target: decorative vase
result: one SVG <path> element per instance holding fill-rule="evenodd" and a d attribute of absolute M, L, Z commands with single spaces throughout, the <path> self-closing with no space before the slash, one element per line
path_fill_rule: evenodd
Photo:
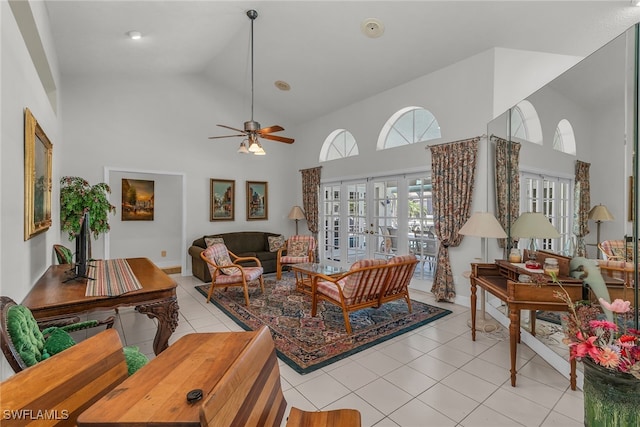
<path fill-rule="evenodd" d="M 582 359 L 584 366 L 584 385 L 583 389 L 584 405 L 584 425 L 588 427 L 623 427 L 640 425 L 640 380 L 630 374 L 611 370 L 597 364 L 587 357 Z"/>

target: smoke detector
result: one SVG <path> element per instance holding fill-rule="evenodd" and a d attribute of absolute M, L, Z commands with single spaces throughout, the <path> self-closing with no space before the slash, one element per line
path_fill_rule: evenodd
<path fill-rule="evenodd" d="M 363 34 L 370 38 L 377 38 L 381 36 L 384 32 L 384 24 L 379 20 L 375 18 L 367 18 L 361 25 L 361 30 Z"/>

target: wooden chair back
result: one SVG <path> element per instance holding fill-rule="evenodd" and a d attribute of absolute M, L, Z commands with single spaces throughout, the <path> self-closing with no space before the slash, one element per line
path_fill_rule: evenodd
<path fill-rule="evenodd" d="M 408 290 L 409 285 L 413 276 L 418 260 L 415 255 L 410 254 L 408 255 L 397 256 L 391 259 L 388 264 L 396 267 L 390 269 L 389 276 L 387 280 L 387 285 L 380 297 L 380 303 L 382 303 L 396 299 L 401 295 L 405 297 L 410 311 L 412 310 Z"/>
<path fill-rule="evenodd" d="M 263 326 L 251 344 L 246 347 L 203 402 L 200 411 L 200 421 L 202 426 L 230 426 L 245 427 L 280 426 L 287 406 L 281 387 L 278 363 L 274 345 L 268 328 Z"/>
<path fill-rule="evenodd" d="M 373 300 L 378 300 L 386 285 L 389 271 L 386 260 L 381 259 L 359 260 L 352 265 L 349 272 L 337 279 L 343 283 L 342 292 L 345 302 L 348 307 L 355 307 Z"/>
<path fill-rule="evenodd" d="M 40 414 L 50 419 L 39 418 L 34 424 L 40 426 L 72 426 L 76 424 L 77 417 L 100 398 L 106 394 L 127 377 L 128 373 L 121 341 L 116 330 L 108 329 L 81 342 L 76 345 L 6 379 L 0 386 L 2 393 L 2 410 L 16 421 L 21 417 L 24 424 Z"/>

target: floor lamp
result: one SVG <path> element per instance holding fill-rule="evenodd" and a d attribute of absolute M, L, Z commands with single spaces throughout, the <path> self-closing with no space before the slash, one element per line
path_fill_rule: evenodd
<path fill-rule="evenodd" d="M 481 258 L 484 263 L 488 263 L 488 238 L 507 238 L 507 234 L 492 213 L 484 212 L 475 212 L 467 221 L 457 233 L 467 236 L 481 237 Z M 476 330 L 487 332 L 491 332 L 496 330 L 498 326 L 496 322 L 491 322 L 486 319 L 486 297 L 485 290 L 481 288 L 481 305 L 482 319 L 476 320 Z"/>
<path fill-rule="evenodd" d="M 600 238 L 600 228 L 601 222 L 605 222 L 614 220 L 613 216 L 606 206 L 600 204 L 595 206 L 589 211 L 588 215 L 588 219 L 594 220 L 597 225 L 597 240 L 596 244 L 598 245 L 601 243 Z"/>
<path fill-rule="evenodd" d="M 295 220 L 296 226 L 296 235 L 298 235 L 298 221 L 302 219 L 305 219 L 305 215 L 304 212 L 300 206 L 293 206 L 288 216 L 289 219 Z"/>

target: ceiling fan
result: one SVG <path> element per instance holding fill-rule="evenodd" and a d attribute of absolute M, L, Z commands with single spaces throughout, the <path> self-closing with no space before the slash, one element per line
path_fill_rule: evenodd
<path fill-rule="evenodd" d="M 285 129 L 277 124 L 269 127 L 261 128 L 259 123 L 253 119 L 254 101 L 253 55 L 253 24 L 258 15 L 257 11 L 253 10 L 249 10 L 245 13 L 251 21 L 251 36 L 250 40 L 251 60 L 251 120 L 244 122 L 244 130 L 238 129 L 230 126 L 218 124 L 217 126 L 232 130 L 238 132 L 238 134 L 221 136 L 213 136 L 208 139 L 213 139 L 235 137 L 245 137 L 246 139 L 241 142 L 238 153 L 252 153 L 258 155 L 262 155 L 266 154 L 258 139 L 259 138 L 281 142 L 289 144 L 293 143 L 295 139 L 274 135 L 272 133 L 283 131 Z"/>

